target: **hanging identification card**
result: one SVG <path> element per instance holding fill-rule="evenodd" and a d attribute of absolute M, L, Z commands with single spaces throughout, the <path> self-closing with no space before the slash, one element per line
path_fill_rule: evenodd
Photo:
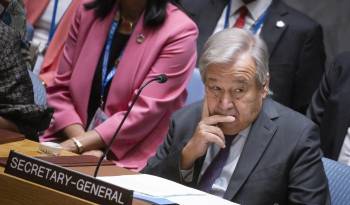
<path fill-rule="evenodd" d="M 96 111 L 89 125 L 88 130 L 88 131 L 93 129 L 105 121 L 108 117 L 100 107 L 96 110 Z"/>

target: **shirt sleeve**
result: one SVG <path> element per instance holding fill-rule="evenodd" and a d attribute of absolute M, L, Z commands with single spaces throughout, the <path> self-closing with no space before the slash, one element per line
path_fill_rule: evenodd
<path fill-rule="evenodd" d="M 194 168 L 192 167 L 191 169 L 187 170 L 180 170 L 180 172 L 182 180 L 183 181 L 187 183 L 191 183 L 193 180 Z"/>

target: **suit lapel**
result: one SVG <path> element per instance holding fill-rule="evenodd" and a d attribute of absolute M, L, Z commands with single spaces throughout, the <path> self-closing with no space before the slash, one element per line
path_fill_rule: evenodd
<path fill-rule="evenodd" d="M 271 105 L 271 101 L 268 99 L 265 100 L 263 108 L 257 119 L 252 126 L 251 130 L 248 136 L 247 140 L 240 157 L 234 172 L 232 176 L 226 192 L 224 196 L 225 199 L 232 200 L 243 185 L 258 163 L 263 154 L 265 150 L 268 146 L 277 129 L 277 127 L 271 119 L 278 117 L 278 113 L 276 111 Z"/>
<path fill-rule="evenodd" d="M 194 168 L 194 170 L 192 184 L 193 182 L 192 187 L 196 188 L 199 181 L 197 180 L 199 180 L 199 176 L 204 162 L 206 155 L 205 155 L 203 156 L 197 160 L 196 160 Z"/>
<path fill-rule="evenodd" d="M 288 13 L 283 3 L 278 0 L 273 0 L 272 4 L 269 9 L 266 19 L 261 32 L 261 37 L 263 38 L 267 45 L 269 50 L 270 56 L 271 56 L 274 51 L 276 45 L 277 45 L 286 29 L 288 28 L 288 22 L 287 17 Z"/>
<path fill-rule="evenodd" d="M 201 7 L 201 5 L 197 5 L 202 8 L 195 12 L 195 14 L 194 12 L 193 17 L 197 24 L 201 35 L 199 35 L 198 40 L 197 49 L 200 54 L 204 45 L 207 40 L 213 33 L 219 19 L 224 9 L 227 4 L 228 0 L 208 0 L 209 2 L 208 3 L 202 2 L 201 1 L 203 0 L 201 0 L 199 4 L 206 5 L 206 7 Z"/>
<path fill-rule="evenodd" d="M 202 28 L 206 27 L 209 29 L 205 30 L 210 33 L 207 33 L 208 37 L 212 35 L 219 19 L 221 16 L 224 9 L 228 2 L 228 0 L 210 0 L 208 5 L 210 6 L 207 8 L 201 9 L 201 11 L 200 15 L 201 19 L 205 19 L 201 23 Z"/>

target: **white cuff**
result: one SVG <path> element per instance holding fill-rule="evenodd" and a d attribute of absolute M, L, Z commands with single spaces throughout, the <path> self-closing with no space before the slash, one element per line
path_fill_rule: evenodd
<path fill-rule="evenodd" d="M 192 182 L 193 178 L 193 176 L 194 168 L 192 167 L 191 169 L 185 170 L 180 170 L 180 173 L 183 181 L 187 183 L 188 183 Z"/>

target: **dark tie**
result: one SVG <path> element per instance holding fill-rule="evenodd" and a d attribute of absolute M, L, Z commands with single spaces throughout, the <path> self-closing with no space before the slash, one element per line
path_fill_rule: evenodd
<path fill-rule="evenodd" d="M 233 27 L 238 28 L 243 28 L 245 24 L 245 18 L 248 13 L 248 10 L 246 6 L 242 6 L 238 11 L 239 11 L 239 16 L 236 21 L 234 25 L 233 26 Z"/>
<path fill-rule="evenodd" d="M 210 193 L 210 192 L 215 181 L 220 175 L 225 165 L 228 158 L 231 144 L 235 136 L 225 136 L 225 143 L 226 145 L 224 149 L 221 149 L 215 157 L 207 168 L 198 184 L 198 189 Z"/>

